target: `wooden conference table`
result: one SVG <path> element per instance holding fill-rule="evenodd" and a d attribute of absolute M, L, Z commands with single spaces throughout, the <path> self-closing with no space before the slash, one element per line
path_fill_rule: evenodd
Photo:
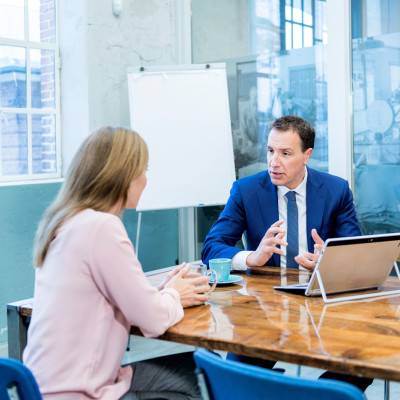
<path fill-rule="evenodd" d="M 211 295 L 211 300 L 204 305 L 185 309 L 185 315 L 182 321 L 168 330 L 160 339 L 194 346 L 303 365 L 339 372 L 391 381 L 400 381 L 400 295 L 389 297 L 324 305 L 322 298 L 307 298 L 274 290 L 272 286 L 306 281 L 310 272 L 291 269 L 267 268 L 256 268 L 251 274 L 237 274 L 244 279 L 234 285 L 217 287 Z M 8 304 L 9 352 L 11 357 L 20 358 L 26 342 L 26 331 L 32 309 L 32 299 Z M 146 273 L 153 284 L 159 284 L 171 268 Z M 397 278 L 389 277 L 383 289 L 390 290 L 400 287 L 400 282 Z M 137 328 L 133 327 L 132 334 L 140 334 Z"/>
<path fill-rule="evenodd" d="M 211 300 L 205 305 L 185 309 L 185 315 L 182 321 L 168 330 L 160 339 L 211 349 L 220 350 L 245 355 L 315 367 L 332 371 L 392 381 L 400 381 L 400 295 L 396 296 L 347 302 L 341 302 L 324 305 L 322 298 L 307 298 L 301 295 L 289 294 L 275 290 L 272 286 L 294 283 L 307 280 L 308 271 L 263 267 L 255 269 L 251 274 L 239 274 L 243 279 L 235 285 L 217 287 L 211 296 Z M 391 290 L 400 287 L 399 278 L 389 277 L 382 290 Z M 149 274 L 149 279 L 155 284 L 161 282 L 168 269 Z M 138 333 L 134 327 L 132 333 Z"/>

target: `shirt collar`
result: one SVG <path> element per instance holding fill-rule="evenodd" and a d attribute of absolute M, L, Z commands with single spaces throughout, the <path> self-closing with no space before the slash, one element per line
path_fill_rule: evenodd
<path fill-rule="evenodd" d="M 296 191 L 296 194 L 302 196 L 306 197 L 306 186 L 307 182 L 308 174 L 307 168 L 305 166 L 305 173 L 304 177 L 302 181 L 296 188 L 291 190 Z M 285 186 L 277 186 L 278 196 L 279 197 L 283 197 L 292 189 L 290 189 Z"/>

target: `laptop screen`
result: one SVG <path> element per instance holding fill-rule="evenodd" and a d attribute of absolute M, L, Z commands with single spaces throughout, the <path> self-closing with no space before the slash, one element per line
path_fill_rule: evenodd
<path fill-rule="evenodd" d="M 376 288 L 382 285 L 392 270 L 393 262 L 397 260 L 400 252 L 400 233 L 395 233 L 391 234 L 385 234 L 331 239 L 327 239 L 309 283 L 305 294 L 309 296 L 317 295 L 321 295 L 319 284 L 316 274 L 318 270 L 324 286 L 326 294 L 340 293 L 367 289 Z"/>

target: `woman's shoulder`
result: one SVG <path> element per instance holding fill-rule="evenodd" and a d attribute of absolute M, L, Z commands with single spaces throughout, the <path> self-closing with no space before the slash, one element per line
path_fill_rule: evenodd
<path fill-rule="evenodd" d="M 91 209 L 86 209 L 73 216 L 60 230 L 58 235 L 61 240 L 63 239 L 74 243 L 79 247 L 81 242 L 84 247 L 89 246 L 89 248 L 96 247 L 96 248 L 105 246 L 108 247 L 112 243 L 128 242 L 129 238 L 124 225 L 119 217 L 110 213 L 98 211 Z"/>
<path fill-rule="evenodd" d="M 119 217 L 113 214 L 106 212 L 98 211 L 91 209 L 87 209 L 82 211 L 81 211 L 71 218 L 68 225 L 72 226 L 76 229 L 96 231 L 103 227 L 107 227 L 107 229 L 113 227 L 116 229 L 123 229 L 123 224 Z"/>

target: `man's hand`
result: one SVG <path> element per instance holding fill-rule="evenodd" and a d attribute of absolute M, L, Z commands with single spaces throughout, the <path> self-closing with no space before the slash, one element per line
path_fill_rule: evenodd
<path fill-rule="evenodd" d="M 285 235 L 286 231 L 280 227 L 284 221 L 280 220 L 271 225 L 271 226 L 267 231 L 257 248 L 254 252 L 250 253 L 246 260 L 247 267 L 262 266 L 272 257 L 273 253 L 284 255 L 283 251 L 277 245 L 287 246 L 287 242 L 282 239 Z"/>
<path fill-rule="evenodd" d="M 315 267 L 321 252 L 324 245 L 324 242 L 318 234 L 316 230 L 317 229 L 312 229 L 312 237 L 315 243 L 314 246 L 314 253 L 311 253 L 307 252 L 302 255 L 295 256 L 295 260 L 299 265 L 300 266 L 312 271 L 313 271 Z"/>

